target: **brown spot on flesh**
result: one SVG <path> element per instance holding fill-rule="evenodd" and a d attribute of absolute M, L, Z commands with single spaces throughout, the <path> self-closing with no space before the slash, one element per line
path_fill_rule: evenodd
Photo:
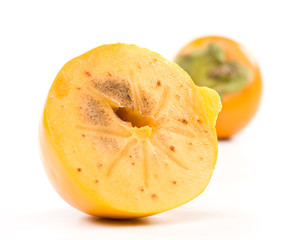
<path fill-rule="evenodd" d="M 128 81 L 120 79 L 116 79 L 108 78 L 107 80 L 101 81 L 93 80 L 92 83 L 93 87 L 106 96 L 116 100 L 116 101 L 120 102 L 121 106 L 132 107 L 133 106 L 132 95 L 133 95 Z"/>
<path fill-rule="evenodd" d="M 111 123 L 112 120 L 104 107 L 102 107 L 99 101 L 90 96 L 88 96 L 83 100 L 85 101 L 84 112 L 84 118 L 90 123 L 94 125 L 98 125 L 107 126 Z"/>
<path fill-rule="evenodd" d="M 100 180 L 95 180 L 95 183 L 98 183 L 99 181 Z"/>
<path fill-rule="evenodd" d="M 175 147 L 171 145 L 170 148 L 171 151 L 175 152 Z"/>
<path fill-rule="evenodd" d="M 174 179 L 172 182 L 175 186 L 177 183 Z"/>
<path fill-rule="evenodd" d="M 188 121 L 185 119 L 180 119 L 178 120 L 184 124 L 188 124 Z"/>
<path fill-rule="evenodd" d="M 200 119 L 197 119 L 197 122 L 201 124 L 202 123 Z"/>
<path fill-rule="evenodd" d="M 151 197 L 153 200 L 158 198 L 157 194 L 152 194 Z"/>
<path fill-rule="evenodd" d="M 117 140 L 114 138 L 105 136 L 101 136 L 100 138 L 101 144 L 101 146 L 104 146 L 106 150 L 119 150 L 119 146 Z"/>
<path fill-rule="evenodd" d="M 141 109 L 143 114 L 147 116 L 149 116 L 151 113 L 153 109 L 154 105 L 154 103 L 149 94 L 144 91 L 141 91 L 140 94 L 141 99 L 142 107 Z"/>
<path fill-rule="evenodd" d="M 140 191 L 143 192 L 144 192 L 144 188 L 142 187 L 140 187 Z"/>
<path fill-rule="evenodd" d="M 77 171 L 80 172 L 83 170 L 81 168 L 77 168 Z"/>
<path fill-rule="evenodd" d="M 87 71 L 85 71 L 85 74 L 89 77 L 91 77 L 91 73 Z"/>
<path fill-rule="evenodd" d="M 180 100 L 180 96 L 178 95 L 177 95 L 174 97 L 178 100 Z"/>
<path fill-rule="evenodd" d="M 104 165 L 102 163 L 98 163 L 97 166 L 98 167 L 102 167 Z"/>
<path fill-rule="evenodd" d="M 159 80 L 158 79 L 157 84 L 158 87 L 161 86 L 161 81 Z"/>
<path fill-rule="evenodd" d="M 135 163 L 133 162 L 130 164 L 135 165 Z"/>
<path fill-rule="evenodd" d="M 82 137 L 85 137 L 85 134 L 82 134 Z"/>
<path fill-rule="evenodd" d="M 78 90 L 81 90 L 81 88 L 79 87 L 75 88 Z"/>

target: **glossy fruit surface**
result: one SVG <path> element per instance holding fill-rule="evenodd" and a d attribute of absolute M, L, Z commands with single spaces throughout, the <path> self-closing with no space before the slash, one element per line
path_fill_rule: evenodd
<path fill-rule="evenodd" d="M 216 126 L 218 138 L 229 138 L 238 132 L 246 126 L 254 116 L 259 106 L 262 93 L 262 82 L 259 68 L 253 56 L 242 46 L 236 42 L 227 38 L 215 36 L 210 36 L 197 39 L 186 45 L 178 54 L 174 61 L 179 64 L 185 71 L 187 71 L 197 86 L 206 86 L 216 90 L 221 97 L 222 103 L 222 110 L 218 117 Z"/>
<path fill-rule="evenodd" d="M 197 87 L 185 71 L 154 52 L 133 45 L 113 44 L 98 47 L 70 61 L 60 70 L 50 89 L 45 107 L 40 130 L 40 140 L 44 165 L 51 181 L 58 193 L 69 203 L 76 208 L 91 215 L 113 218 L 130 218 L 147 216 L 174 208 L 187 202 L 201 193 L 210 181 L 217 157 L 217 139 L 215 129 L 216 118 L 221 106 L 220 99 L 217 93 L 210 89 Z"/>

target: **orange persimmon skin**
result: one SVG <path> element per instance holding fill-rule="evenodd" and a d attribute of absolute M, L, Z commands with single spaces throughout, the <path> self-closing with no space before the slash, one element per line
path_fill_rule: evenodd
<path fill-rule="evenodd" d="M 238 132 L 246 126 L 254 116 L 260 104 L 262 92 L 262 81 L 259 66 L 251 54 L 242 46 L 238 43 L 230 39 L 218 36 L 209 36 L 205 37 L 199 38 L 191 42 L 181 49 L 177 56 L 185 55 L 197 50 L 203 49 L 209 43 L 215 43 L 219 45 L 228 60 L 232 60 L 236 61 L 243 66 L 249 69 L 251 73 L 248 85 L 240 91 L 233 94 L 228 94 L 223 97 L 222 102 L 222 109 L 218 116 L 216 125 L 217 135 L 219 139 L 224 139 L 229 138 Z"/>

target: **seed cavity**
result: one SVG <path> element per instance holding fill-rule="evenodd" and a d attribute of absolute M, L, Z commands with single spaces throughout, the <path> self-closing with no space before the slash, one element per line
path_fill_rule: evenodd
<path fill-rule="evenodd" d="M 150 127 L 154 125 L 154 119 L 151 117 L 146 116 L 146 114 L 141 114 L 141 113 L 130 108 L 125 107 L 121 107 L 116 110 L 115 111 L 116 116 L 121 120 L 126 123 L 130 125 L 128 126 L 134 127 L 141 128 L 145 126 L 150 126 Z"/>

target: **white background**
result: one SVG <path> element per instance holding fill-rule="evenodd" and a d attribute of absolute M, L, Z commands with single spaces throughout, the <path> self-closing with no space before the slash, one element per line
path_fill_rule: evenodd
<path fill-rule="evenodd" d="M 0 239 L 141 239 L 277 239 L 300 239 L 299 228 L 300 223 L 299 216 L 299 170 L 300 166 L 299 147 L 299 137 L 300 41 L 299 30 L 300 18 L 298 1 L 215 1 L 211 0 L 201 1 L 54 1 L 8 1 L 0 0 L 0 149 Z M 220 142 L 218 162 L 212 180 L 204 193 L 190 203 L 176 209 L 149 218 L 127 221 L 111 221 L 92 218 L 72 208 L 57 195 L 48 181 L 40 162 L 37 136 L 39 121 L 48 90 L 57 73 L 65 62 L 99 45 L 118 42 L 133 43 L 160 53 L 171 61 L 182 46 L 197 37 L 212 34 L 227 36 L 244 44 L 256 57 L 260 64 L 264 82 L 263 100 L 258 113 L 249 126 L 230 141 Z"/>

